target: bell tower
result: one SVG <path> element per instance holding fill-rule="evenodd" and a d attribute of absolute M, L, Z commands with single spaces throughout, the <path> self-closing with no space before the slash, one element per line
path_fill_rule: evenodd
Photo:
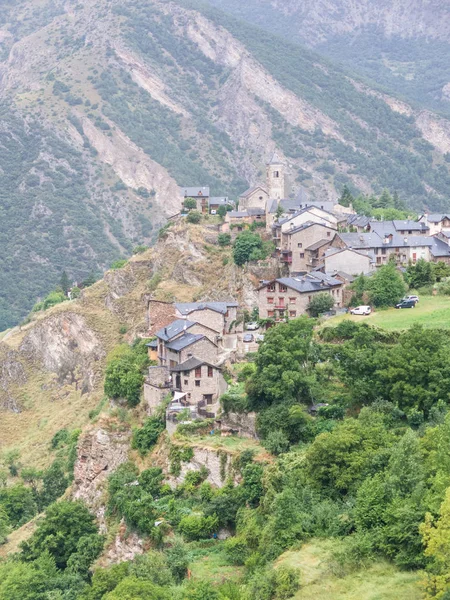
<path fill-rule="evenodd" d="M 270 162 L 266 166 L 267 190 L 269 195 L 269 199 L 277 199 L 279 200 L 285 198 L 285 174 L 284 165 L 281 161 L 276 152 L 275 152 Z"/>

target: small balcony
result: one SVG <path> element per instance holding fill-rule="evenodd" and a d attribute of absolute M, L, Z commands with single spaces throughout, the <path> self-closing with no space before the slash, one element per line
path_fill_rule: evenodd
<path fill-rule="evenodd" d="M 292 252 L 287 250 L 282 250 L 281 255 L 281 261 L 288 264 L 292 264 Z"/>
<path fill-rule="evenodd" d="M 286 305 L 282 304 L 275 304 L 274 307 L 277 310 L 283 311 L 287 309 Z"/>

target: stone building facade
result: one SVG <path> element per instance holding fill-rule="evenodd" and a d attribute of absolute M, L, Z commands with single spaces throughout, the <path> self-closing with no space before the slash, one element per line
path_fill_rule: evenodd
<path fill-rule="evenodd" d="M 328 293 L 334 300 L 334 305 L 337 309 L 343 305 L 343 282 L 319 272 L 296 277 L 281 278 L 266 282 L 258 289 L 258 303 L 260 318 L 284 319 L 285 317 L 294 318 L 306 314 L 309 305 L 314 295 L 321 293 Z"/>

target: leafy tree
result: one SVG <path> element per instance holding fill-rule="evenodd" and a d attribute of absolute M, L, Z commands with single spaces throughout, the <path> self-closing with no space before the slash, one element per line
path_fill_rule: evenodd
<path fill-rule="evenodd" d="M 406 286 L 402 276 L 396 269 L 395 264 L 389 263 L 379 268 L 375 274 L 369 278 L 368 287 L 370 302 L 377 307 L 386 307 L 394 305 L 401 300 L 406 291 Z"/>
<path fill-rule="evenodd" d="M 431 263 L 432 265 L 434 277 L 437 282 L 439 282 L 443 279 L 449 277 L 450 277 L 450 265 L 442 261 L 438 261 L 437 263 Z"/>
<path fill-rule="evenodd" d="M 63 495 L 69 484 L 68 478 L 66 477 L 64 467 L 60 461 L 56 460 L 52 464 L 43 474 L 42 477 L 43 487 L 40 496 L 40 508 L 44 508 L 55 501 Z"/>
<path fill-rule="evenodd" d="M 104 538 L 96 533 L 88 535 L 84 535 L 79 539 L 76 547 L 76 551 L 72 553 L 67 561 L 67 571 L 79 575 L 86 580 L 90 578 L 90 567 L 102 552 L 104 544 Z"/>
<path fill-rule="evenodd" d="M 424 286 L 433 285 L 436 279 L 435 269 L 431 263 L 423 259 L 419 259 L 416 264 L 412 264 L 407 267 L 406 273 L 410 288 L 417 289 Z"/>
<path fill-rule="evenodd" d="M 108 357 L 105 377 L 104 390 L 106 395 L 113 398 L 126 398 L 130 407 L 136 406 L 140 400 L 140 396 L 144 378 L 143 373 L 144 369 L 148 366 L 148 358 L 145 345 L 145 339 L 130 348 L 127 344 L 119 345 Z"/>
<path fill-rule="evenodd" d="M 330 294 L 326 293 L 320 293 L 314 295 L 311 300 L 308 307 L 309 314 L 313 317 L 317 317 L 321 314 L 326 312 L 332 309 L 334 305 L 334 299 Z"/>
<path fill-rule="evenodd" d="M 9 518 L 4 508 L 0 505 L 0 545 L 4 544 L 7 540 L 7 536 L 10 530 L 9 519 Z"/>
<path fill-rule="evenodd" d="M 262 259 L 266 257 L 261 237 L 257 234 L 247 231 L 237 236 L 233 244 L 233 260 L 239 267 L 250 261 Z"/>
<path fill-rule="evenodd" d="M 220 205 L 218 209 L 218 215 L 222 218 L 224 218 L 227 212 L 227 207 L 224 205 Z"/>
<path fill-rule="evenodd" d="M 21 484 L 16 485 L 0 489 L 0 505 L 7 514 L 11 526 L 15 528 L 20 526 L 29 521 L 37 513 L 37 506 L 31 489 Z"/>
<path fill-rule="evenodd" d="M 364 419 L 349 419 L 341 423 L 331 432 L 318 435 L 306 452 L 305 461 L 305 469 L 308 477 L 311 482 L 331 495 L 348 493 L 356 488 L 360 483 L 364 475 L 370 470 L 370 466 L 378 459 L 382 459 L 386 449 L 392 442 L 392 437 L 386 430 L 381 419 L 368 413 L 364 413 Z"/>
<path fill-rule="evenodd" d="M 188 223 L 193 224 L 199 224 L 202 218 L 202 216 L 200 212 L 196 211 L 192 211 L 187 215 L 186 219 Z"/>
<path fill-rule="evenodd" d="M 179 524 L 179 530 L 185 535 L 188 540 L 197 540 L 209 538 L 213 532 L 217 529 L 218 524 L 218 520 L 216 516 L 210 516 L 206 517 L 200 514 L 191 514 L 182 518 Z"/>
<path fill-rule="evenodd" d="M 183 203 L 184 207 L 188 210 L 196 209 L 197 205 L 197 203 L 195 199 L 191 197 L 187 198 L 186 198 Z"/>
<path fill-rule="evenodd" d="M 46 551 L 55 559 L 56 566 L 61 569 L 65 569 L 70 558 L 77 551 L 80 538 L 97 534 L 97 528 L 94 517 L 82 502 L 61 501 L 49 507 L 43 520 L 39 522 L 37 529 L 29 539 L 21 544 L 23 560 L 28 561 L 33 561 Z"/>
<path fill-rule="evenodd" d="M 190 559 L 190 555 L 185 543 L 180 539 L 176 539 L 172 545 L 166 552 L 168 565 L 176 582 L 179 583 L 185 578 L 187 573 Z"/>
<path fill-rule="evenodd" d="M 170 600 L 170 591 L 166 590 L 150 581 L 140 579 L 136 577 L 127 577 L 119 583 L 115 589 L 104 596 L 104 600 Z"/>
<path fill-rule="evenodd" d="M 314 364 L 318 357 L 312 338 L 314 321 L 305 316 L 287 323 L 283 323 L 270 329 L 265 335 L 264 343 L 260 345 L 255 361 L 256 367 L 256 373 L 247 382 L 246 389 L 248 396 L 250 409 L 259 409 L 275 402 L 296 401 L 307 403 L 311 397 L 310 391 L 315 382 Z"/>

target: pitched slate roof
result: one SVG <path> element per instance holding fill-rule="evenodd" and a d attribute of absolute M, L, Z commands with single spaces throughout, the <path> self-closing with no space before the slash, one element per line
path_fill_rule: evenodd
<path fill-rule="evenodd" d="M 214 205 L 221 205 L 234 204 L 227 198 L 229 197 L 211 197 L 209 198 L 208 199 L 208 204 L 209 206 Z"/>
<path fill-rule="evenodd" d="M 318 241 L 305 249 L 310 251 L 314 251 L 329 243 L 331 243 L 331 238 L 327 239 L 323 239 Z"/>
<path fill-rule="evenodd" d="M 200 366 L 205 365 L 218 369 L 220 368 L 206 361 L 199 359 L 195 357 L 192 357 L 181 363 L 176 366 L 171 368 L 171 371 L 190 371 Z"/>
<path fill-rule="evenodd" d="M 249 216 L 254 216 L 265 215 L 265 210 L 261 208 L 255 208 L 250 207 L 245 211 L 247 212 Z"/>
<path fill-rule="evenodd" d="M 305 293 L 330 289 L 336 286 L 341 286 L 342 282 L 326 274 L 319 272 L 314 272 L 302 276 L 296 277 L 281 278 L 273 280 L 301 293 Z M 266 287 L 270 282 L 265 282 L 259 289 Z"/>
<path fill-rule="evenodd" d="M 369 217 L 365 215 L 352 214 L 347 216 L 347 223 L 354 226 L 361 227 L 366 227 L 372 219 Z"/>
<path fill-rule="evenodd" d="M 286 231 L 285 234 L 288 235 L 299 232 L 303 230 L 305 230 L 312 226 L 319 226 L 323 227 L 327 229 L 331 229 L 336 232 L 336 231 L 337 230 L 330 226 L 333 224 L 327 225 L 324 223 L 320 223 L 312 221 L 307 221 L 307 222 Z"/>
<path fill-rule="evenodd" d="M 155 339 L 146 344 L 146 346 L 152 348 L 156 349 L 158 345 L 158 341 Z"/>
<path fill-rule="evenodd" d="M 408 220 L 394 220 L 393 223 L 396 230 L 397 231 L 409 230 L 414 231 L 420 231 L 424 232 L 430 229 L 425 223 Z"/>
<path fill-rule="evenodd" d="M 180 187 L 181 194 L 185 197 L 209 197 L 210 193 L 210 190 L 209 186 L 201 186 L 197 187 Z"/>
<path fill-rule="evenodd" d="M 185 319 L 177 319 L 165 327 L 156 332 L 156 336 L 160 339 L 166 342 L 171 340 L 177 336 L 185 330 L 189 329 L 197 323 L 189 321 Z"/>
<path fill-rule="evenodd" d="M 241 198 L 245 198 L 251 195 L 259 189 L 265 193 L 267 194 L 268 193 L 266 189 L 261 186 L 257 186 L 249 188 L 241 194 L 240 195 Z"/>
<path fill-rule="evenodd" d="M 178 352 L 202 339 L 207 338 L 201 334 L 197 334 L 185 333 L 185 334 L 167 344 L 166 343 L 166 348 Z"/>
<path fill-rule="evenodd" d="M 179 313 L 183 315 L 187 315 L 194 311 L 201 310 L 209 309 L 222 314 L 226 314 L 229 307 L 238 307 L 238 303 L 234 301 L 223 301 L 219 302 L 213 301 L 204 301 L 206 302 L 190 303 L 176 303 L 175 306 Z"/>
<path fill-rule="evenodd" d="M 450 218 L 450 215 L 438 213 L 430 213 L 432 214 L 425 215 L 428 221 L 433 223 L 437 223 L 441 222 L 444 218 Z"/>
<path fill-rule="evenodd" d="M 271 159 L 267 164 L 270 165 L 282 165 L 283 163 L 283 161 L 281 161 L 276 151 L 275 151 Z"/>

